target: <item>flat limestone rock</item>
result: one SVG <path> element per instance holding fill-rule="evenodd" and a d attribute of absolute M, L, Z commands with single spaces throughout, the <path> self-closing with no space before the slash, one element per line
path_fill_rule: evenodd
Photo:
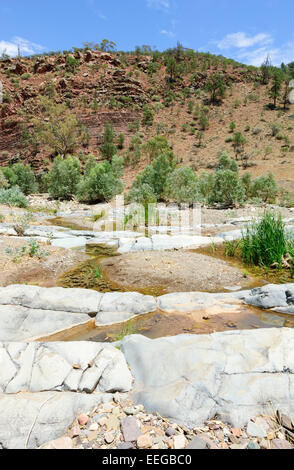
<path fill-rule="evenodd" d="M 136 403 L 142 403 L 149 412 L 157 412 L 161 415 L 172 419 L 189 427 L 202 426 L 204 422 L 218 414 L 222 420 L 236 427 L 242 427 L 253 417 L 277 408 L 288 414 L 294 413 L 294 330 L 286 328 L 273 329 L 230 331 L 208 335 L 183 335 L 152 340 L 140 335 L 135 335 L 123 338 L 121 347 L 135 379 L 132 393 Z"/>
<path fill-rule="evenodd" d="M 76 236 L 78 237 L 72 237 L 57 239 L 53 239 L 51 243 L 52 246 L 68 249 L 73 248 L 82 247 L 86 245 L 88 240 L 84 237 L 80 237 Z"/>
<path fill-rule="evenodd" d="M 157 303 L 155 298 L 151 296 L 146 296 L 136 292 L 127 292 L 119 293 L 107 293 L 103 295 L 99 308 L 99 311 L 96 317 L 96 326 L 99 326 L 107 324 L 118 323 L 129 320 L 131 318 L 137 315 L 154 312 L 157 308 Z"/>
<path fill-rule="evenodd" d="M 9 342 L 14 341 L 32 341 L 76 326 L 85 324 L 91 321 L 91 319 L 88 315 L 75 313 L 49 310 L 32 309 L 18 305 L 0 305 L 0 341 L 5 341 Z"/>
<path fill-rule="evenodd" d="M 36 286 L 22 285 L 8 285 L 10 286 L 0 288 L 0 305 L 19 305 L 33 309 L 51 310 L 77 313 L 92 314 L 96 315 L 97 313 L 102 294 L 101 294 L 96 291 L 77 288 L 78 289 L 69 289 L 58 287 L 48 288 L 44 288 Z"/>
<path fill-rule="evenodd" d="M 245 292 L 247 292 L 248 296 L 250 291 L 243 291 L 241 295 L 239 292 L 218 293 L 192 292 L 175 293 L 167 294 L 162 296 L 157 299 L 159 309 L 163 311 L 168 313 L 177 312 L 189 312 L 209 306 L 212 306 L 213 304 L 218 305 L 223 301 L 230 303 L 230 301 L 235 302 L 245 295 Z"/>
<path fill-rule="evenodd" d="M 65 434 L 68 428 L 79 414 L 88 412 L 103 401 L 111 399 L 111 395 L 99 393 L 90 395 L 67 392 L 62 393 L 56 392 L 45 392 L 41 393 L 22 393 L 15 395 L 10 395 L 0 394 L 0 448 L 9 449 L 35 449 L 50 441 L 54 440 Z"/>

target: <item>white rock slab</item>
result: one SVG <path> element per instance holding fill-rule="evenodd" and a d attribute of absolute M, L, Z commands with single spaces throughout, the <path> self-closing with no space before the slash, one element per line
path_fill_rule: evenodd
<path fill-rule="evenodd" d="M 96 326 L 99 326 L 126 321 L 134 316 L 154 312 L 157 308 L 157 304 L 155 298 L 151 296 L 146 296 L 136 292 L 127 292 L 119 293 L 106 293 L 104 294 L 99 307 L 99 311 L 96 317 Z"/>
<path fill-rule="evenodd" d="M 89 315 L 67 312 L 36 309 L 32 309 L 18 305 L 0 305 L 0 341 L 33 341 L 37 339 L 55 334 L 77 326 L 81 326 L 86 324 L 92 320 Z"/>
<path fill-rule="evenodd" d="M 56 392 L 44 392 L 42 393 L 22 393 L 15 395 L 0 395 L 0 445 L 5 449 L 34 449 L 65 434 L 68 428 L 73 422 L 79 414 L 88 412 L 101 403 L 111 399 L 111 395 L 101 393 L 89 395 L 77 393 L 66 392 L 62 393 Z"/>
<path fill-rule="evenodd" d="M 224 332 L 208 335 L 183 335 L 152 340 L 139 335 L 130 336 L 123 339 L 121 348 L 135 378 L 133 397 L 136 403 L 143 403 L 149 412 L 157 412 L 161 415 L 172 419 L 189 427 L 202 426 L 204 422 L 218 414 L 222 420 L 238 427 L 245 425 L 250 418 L 262 413 L 266 414 L 278 409 L 283 412 L 293 414 L 294 410 L 294 329 L 278 328 L 245 331 Z"/>
<path fill-rule="evenodd" d="M 36 286 L 20 285 L 12 285 L 0 288 L 0 305 L 19 305 L 33 309 L 51 310 L 58 311 L 77 313 L 91 314 L 95 316 L 98 312 L 98 308 L 102 295 L 96 291 L 77 288 L 78 289 L 69 289 L 56 287 L 52 288 L 44 288 Z"/>

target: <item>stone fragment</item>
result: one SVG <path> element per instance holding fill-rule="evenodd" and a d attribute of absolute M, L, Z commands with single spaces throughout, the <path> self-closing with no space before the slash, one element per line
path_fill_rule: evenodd
<path fill-rule="evenodd" d="M 247 425 L 247 434 L 253 437 L 257 437 L 261 438 L 266 437 L 267 434 L 264 428 L 258 424 L 253 422 L 254 421 L 249 421 Z"/>
<path fill-rule="evenodd" d="M 69 437 L 63 437 L 53 441 L 47 445 L 43 446 L 43 449 L 48 449 L 65 450 L 69 450 L 73 448 L 73 443 L 71 438 Z"/>
<path fill-rule="evenodd" d="M 121 421 L 122 431 L 124 438 L 124 440 L 130 442 L 137 441 L 137 440 L 141 434 L 141 432 L 136 419 L 132 416 L 128 416 Z"/>
<path fill-rule="evenodd" d="M 74 427 L 70 429 L 69 433 L 69 437 L 72 438 L 74 438 L 80 436 L 81 432 L 81 430 L 79 426 L 74 426 Z"/>
<path fill-rule="evenodd" d="M 109 432 L 107 432 L 106 434 L 105 432 L 104 438 L 106 442 L 106 443 L 111 444 L 114 440 L 115 437 L 113 433 Z"/>
<path fill-rule="evenodd" d="M 284 439 L 274 439 L 270 442 L 272 442 L 272 448 L 275 449 L 293 449 L 292 445 L 286 440 Z"/>
<path fill-rule="evenodd" d="M 117 449 L 122 450 L 126 450 L 135 449 L 134 444 L 133 446 L 132 442 L 122 442 L 117 445 Z"/>
<path fill-rule="evenodd" d="M 186 440 L 185 436 L 181 434 L 174 436 L 173 439 L 174 449 L 184 449 L 186 446 L 187 441 Z"/>
<path fill-rule="evenodd" d="M 84 426 L 88 423 L 89 419 L 89 416 L 85 414 L 81 414 L 78 418 L 78 423 L 79 421 L 80 426 Z"/>
<path fill-rule="evenodd" d="M 170 427 L 169 426 L 166 430 L 165 434 L 169 437 L 170 437 L 176 434 L 176 432 L 174 428 Z"/>
<path fill-rule="evenodd" d="M 187 449 L 191 450 L 194 449 L 199 450 L 208 449 L 208 445 L 206 441 L 197 436 L 194 436 L 191 441 L 187 447 Z"/>
<path fill-rule="evenodd" d="M 146 434 L 139 436 L 139 438 L 137 440 L 137 445 L 139 449 L 146 449 L 151 448 L 153 443 L 152 440 L 151 436 L 147 434 Z"/>
<path fill-rule="evenodd" d="M 89 431 L 97 431 L 99 426 L 98 427 L 98 423 L 92 423 L 89 428 Z"/>
<path fill-rule="evenodd" d="M 260 449 L 260 447 L 256 442 L 252 441 L 250 441 L 247 446 L 247 449 Z"/>
<path fill-rule="evenodd" d="M 117 417 L 113 416 L 110 416 L 107 421 L 106 424 L 106 426 L 109 431 L 111 430 L 115 430 L 115 431 L 119 430 L 120 426 L 120 421 Z"/>

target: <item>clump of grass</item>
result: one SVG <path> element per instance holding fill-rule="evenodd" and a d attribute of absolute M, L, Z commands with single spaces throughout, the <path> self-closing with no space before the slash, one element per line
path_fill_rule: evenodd
<path fill-rule="evenodd" d="M 224 246 L 225 255 L 230 257 L 234 257 L 236 254 L 236 252 L 239 247 L 239 241 L 235 240 L 231 241 L 225 241 Z"/>
<path fill-rule="evenodd" d="M 132 323 L 132 321 L 130 321 L 123 325 L 121 330 L 120 333 L 118 333 L 114 340 L 115 342 L 120 341 L 125 337 L 134 334 L 136 334 L 137 330 L 135 328 Z"/>
<path fill-rule="evenodd" d="M 285 256 L 291 243 L 287 240 L 285 232 L 285 227 L 280 214 L 277 214 L 271 211 L 266 211 L 260 221 L 251 223 L 253 224 L 247 226 L 246 232 L 242 232 L 241 249 L 241 255 L 243 259 L 247 264 L 251 264 L 259 266 L 269 267 L 276 263 L 281 264 L 284 256 Z"/>

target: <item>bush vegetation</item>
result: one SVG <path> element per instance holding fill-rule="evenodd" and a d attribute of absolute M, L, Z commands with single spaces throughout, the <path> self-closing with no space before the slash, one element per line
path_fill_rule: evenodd
<path fill-rule="evenodd" d="M 270 267 L 275 263 L 281 264 L 284 256 L 290 251 L 294 256 L 294 244 L 286 237 L 285 227 L 280 214 L 276 214 L 271 211 L 266 211 L 260 221 L 251 224 L 242 235 L 241 245 L 241 255 L 246 263 L 266 267 Z"/>
<path fill-rule="evenodd" d="M 17 186 L 13 186 L 13 187 L 6 189 L 0 189 L 0 204 L 6 204 L 10 206 L 13 206 L 23 208 L 27 208 L 28 206 L 28 202 L 25 196 Z"/>

